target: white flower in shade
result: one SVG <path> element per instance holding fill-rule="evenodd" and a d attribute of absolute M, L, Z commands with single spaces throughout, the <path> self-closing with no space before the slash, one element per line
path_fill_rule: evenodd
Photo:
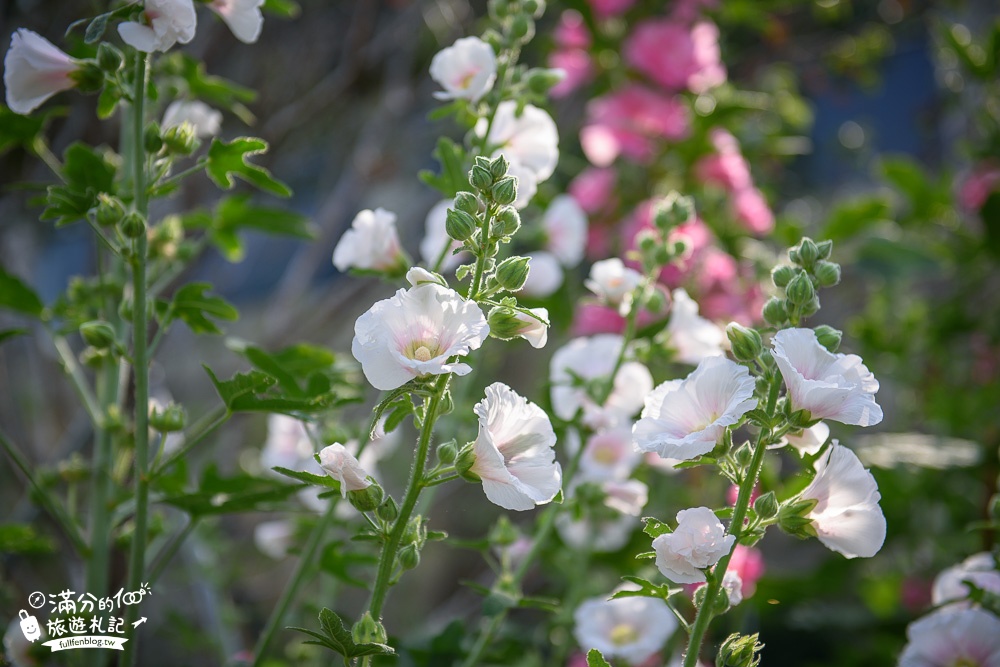
<path fill-rule="evenodd" d="M 301 470 L 312 460 L 315 450 L 304 423 L 297 419 L 279 414 L 270 414 L 268 418 L 268 430 L 267 437 L 260 455 L 261 465 L 264 470 L 283 478 L 279 473 L 271 471 L 275 467 L 280 467 L 292 470 Z"/>
<path fill-rule="evenodd" d="M 625 266 L 619 257 L 599 261 L 592 265 L 589 278 L 585 282 L 586 287 L 609 305 L 617 307 L 621 305 L 626 296 L 633 292 L 642 281 L 642 274 Z"/>
<path fill-rule="evenodd" d="M 373 211 L 366 209 L 358 213 L 352 222 L 351 228 L 344 233 L 334 250 L 333 263 L 339 271 L 344 272 L 351 268 L 371 270 L 389 270 L 397 266 L 404 260 L 396 226 L 397 215 L 380 207 Z"/>
<path fill-rule="evenodd" d="M 886 522 L 879 504 L 880 496 L 875 480 L 851 449 L 837 444 L 835 440 L 831 447 L 816 463 L 816 476 L 800 494 L 802 499 L 816 499 L 817 505 L 805 515 L 811 520 L 818 539 L 828 548 L 849 558 L 874 556 L 880 549 L 886 536 Z"/>
<path fill-rule="evenodd" d="M 79 67 L 78 63 L 42 36 L 28 29 L 20 28 L 13 33 L 10 47 L 4 59 L 4 80 L 7 106 L 17 114 L 29 114 L 52 95 L 77 85 L 71 76 Z"/>
<path fill-rule="evenodd" d="M 585 652 L 593 648 L 598 649 L 606 659 L 619 659 L 631 665 L 639 665 L 659 651 L 676 630 L 679 624 L 665 603 L 659 599 L 644 597 L 628 597 L 608 600 L 601 596 L 583 601 L 574 613 L 574 635 L 579 645 Z"/>
<path fill-rule="evenodd" d="M 524 323 L 522 328 L 518 332 L 518 336 L 528 341 L 532 347 L 538 349 L 544 347 L 547 341 L 548 327 L 547 323 L 549 318 L 547 309 L 543 308 L 533 308 L 529 311 L 534 313 L 535 317 L 519 311 L 515 311 L 514 318 Z"/>
<path fill-rule="evenodd" d="M 255 545 L 259 551 L 270 558 L 277 560 L 284 558 L 288 553 L 294 533 L 294 526 L 287 519 L 261 522 L 254 528 L 253 539 Z"/>
<path fill-rule="evenodd" d="M 553 199 L 543 216 L 542 223 L 546 236 L 545 249 L 556 257 L 564 267 L 570 268 L 579 264 L 583 259 L 587 241 L 588 227 L 587 215 L 571 195 L 559 195 Z"/>
<path fill-rule="evenodd" d="M 420 250 L 421 256 L 427 266 L 434 268 L 440 258 L 444 256 L 438 268 L 442 272 L 452 270 L 465 260 L 462 254 L 453 254 L 453 251 L 462 246 L 461 242 L 453 240 L 447 233 L 446 224 L 447 210 L 454 206 L 454 199 L 445 199 L 434 205 L 427 214 L 425 221 L 425 234 L 420 243 Z"/>
<path fill-rule="evenodd" d="M 444 90 L 433 94 L 437 99 L 465 99 L 476 102 L 492 88 L 496 77 L 497 67 L 496 56 L 491 46 L 477 37 L 465 37 L 457 40 L 453 45 L 442 50 L 435 55 L 430 66 L 430 75 Z"/>
<path fill-rule="evenodd" d="M 774 358 L 783 377 L 794 410 L 809 410 L 812 419 L 828 419 L 851 425 L 870 426 L 880 423 L 884 415 L 881 408 L 875 401 L 874 395 L 879 389 L 878 382 L 859 356 L 831 353 L 819 343 L 813 330 L 798 328 L 781 330 L 773 336 Z"/>
<path fill-rule="evenodd" d="M 966 600 L 971 592 L 970 588 L 966 582 L 970 582 L 980 589 L 1000 595 L 1000 573 L 997 569 L 997 564 L 992 554 L 987 551 L 971 556 L 959 564 L 944 570 L 936 577 L 932 590 L 932 602 L 935 606 L 947 603 L 960 603 Z"/>
<path fill-rule="evenodd" d="M 555 352 L 550 363 L 551 398 L 554 412 L 561 420 L 571 420 L 579 408 L 583 408 L 586 422 L 593 428 L 605 427 L 632 416 L 643 405 L 643 397 L 652 389 L 653 381 L 648 369 L 638 362 L 627 361 L 622 364 L 615 376 L 610 395 L 603 405 L 598 405 L 580 382 L 590 385 L 602 380 L 607 381 L 614 367 L 624 341 L 618 334 L 602 334 L 589 337 L 576 338 Z"/>
<path fill-rule="evenodd" d="M 580 458 L 580 471 L 582 479 L 595 481 L 616 480 L 623 480 L 629 477 L 638 465 L 642 456 L 632 445 L 631 431 L 629 427 L 622 425 L 616 427 L 600 430 L 589 437 Z"/>
<path fill-rule="evenodd" d="M 380 390 L 392 390 L 418 376 L 451 373 L 465 375 L 472 370 L 467 364 L 450 362 L 450 357 L 467 355 L 469 351 L 478 349 L 489 333 L 489 327 L 483 312 L 476 303 L 465 299 L 455 291 L 435 284 L 424 284 L 407 290 L 400 289 L 393 297 L 377 302 L 356 321 L 351 353 L 360 362 L 367 381 Z"/>
<path fill-rule="evenodd" d="M 603 483 L 601 487 L 605 494 L 604 505 L 624 514 L 638 517 L 648 502 L 648 486 L 637 480 L 630 479 L 626 480 L 609 480 Z"/>
<path fill-rule="evenodd" d="M 320 451 L 319 455 L 321 468 L 331 477 L 339 482 L 342 497 L 346 498 L 348 491 L 357 491 L 365 489 L 371 485 L 369 475 L 361 465 L 357 458 L 350 453 L 345 446 L 339 443 L 333 443 Z"/>
<path fill-rule="evenodd" d="M 672 292 L 672 304 L 670 318 L 666 329 L 670 346 L 676 353 L 677 359 L 683 363 L 695 365 L 705 358 L 725 355 L 724 347 L 727 337 L 724 330 L 714 323 L 700 316 L 698 305 L 683 288 L 678 288 Z"/>
<path fill-rule="evenodd" d="M 722 585 L 722 589 L 727 593 L 729 604 L 734 607 L 741 603 L 743 599 L 742 588 L 743 590 L 743 581 L 739 574 L 733 570 L 728 570 L 723 577 Z"/>
<path fill-rule="evenodd" d="M 977 608 L 957 609 L 948 607 L 937 611 L 910 624 L 907 629 L 908 642 L 899 658 L 898 667 L 1000 667 L 1000 617 Z"/>
<path fill-rule="evenodd" d="M 530 259 L 530 270 L 526 281 L 520 293 L 530 297 L 543 298 L 551 295 L 562 285 L 564 277 L 563 269 L 555 256 L 545 251 L 538 251 L 524 255 Z"/>
<path fill-rule="evenodd" d="M 201 101 L 186 101 L 176 100 L 166 107 L 161 123 L 162 129 L 180 125 L 186 122 L 190 124 L 199 138 L 204 138 L 217 135 L 220 130 L 223 117 L 221 113 Z"/>
<path fill-rule="evenodd" d="M 746 368 L 723 357 L 710 357 L 703 360 L 686 379 L 663 382 L 647 396 L 641 418 L 633 427 L 633 436 L 637 447 L 643 451 L 658 453 L 661 457 L 688 460 L 694 459 L 711 451 L 719 441 L 727 427 L 737 423 L 746 412 L 756 407 L 757 401 L 754 397 L 755 381 Z"/>
<path fill-rule="evenodd" d="M 547 112 L 530 104 L 526 104 L 520 116 L 516 115 L 517 101 L 507 100 L 499 104 L 487 136 L 488 144 L 497 148 L 494 157 L 502 152 L 511 164 L 516 163 L 530 170 L 535 176 L 538 183 L 543 182 L 551 176 L 558 161 L 558 131 L 555 123 Z M 476 131 L 480 136 L 487 131 L 488 122 L 483 118 L 476 126 Z"/>
<path fill-rule="evenodd" d="M 208 5 L 227 25 L 237 39 L 245 43 L 255 43 L 258 39 L 262 29 L 263 17 L 260 7 L 264 4 L 264 0 L 210 0 Z"/>
<path fill-rule="evenodd" d="M 142 22 L 130 21 L 119 24 L 118 31 L 124 42 L 135 49 L 144 52 L 167 51 L 177 43 L 189 43 L 195 35 L 197 18 L 192 0 L 145 0 L 144 9 L 140 16 Z"/>
<path fill-rule="evenodd" d="M 732 549 L 736 537 L 726 533 L 726 529 L 710 508 L 698 507 L 680 511 L 676 516 L 678 526 L 673 532 L 656 537 L 652 543 L 656 556 L 656 566 L 664 576 L 675 583 L 688 584 L 697 583 L 706 581 L 703 569 L 713 566 Z"/>
<path fill-rule="evenodd" d="M 516 209 L 520 210 L 526 207 L 537 193 L 538 179 L 534 171 L 514 160 L 510 160 L 507 174 L 515 178 L 517 187 L 515 200 L 512 204 Z"/>
<path fill-rule="evenodd" d="M 802 456 L 808 455 L 811 456 L 817 454 L 830 437 L 830 429 L 828 425 L 823 422 L 818 422 L 811 427 L 803 429 L 799 431 L 785 435 L 778 447 L 787 445 L 793 448 Z"/>
<path fill-rule="evenodd" d="M 562 541 L 568 546 L 575 549 L 585 549 L 592 552 L 607 553 L 618 551 L 628 542 L 632 534 L 639 526 L 639 519 L 633 515 L 615 513 L 614 518 L 593 518 L 586 516 L 576 520 L 570 512 L 561 512 L 556 516 L 555 525 Z"/>
<path fill-rule="evenodd" d="M 479 433 L 474 445 L 475 461 L 469 470 L 481 478 L 486 497 L 493 503 L 510 510 L 528 510 L 551 501 L 561 489 L 561 467 L 555 460 L 554 446 L 556 437 L 546 412 L 501 383 L 497 382 L 487 386 L 485 399 L 476 404 L 475 411 L 479 419 Z"/>

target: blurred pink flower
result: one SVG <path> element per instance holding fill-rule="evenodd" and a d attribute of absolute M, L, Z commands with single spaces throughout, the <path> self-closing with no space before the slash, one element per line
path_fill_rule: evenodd
<path fill-rule="evenodd" d="M 553 34 L 554 40 L 558 48 L 562 50 L 573 49 L 587 49 L 591 44 L 591 36 L 581 14 L 574 10 L 567 10 L 562 13 Z"/>
<path fill-rule="evenodd" d="M 958 198 L 962 207 L 970 211 L 977 211 L 985 204 L 991 193 L 1000 188 L 1000 168 L 995 164 L 984 162 L 976 166 L 963 182 L 958 193 Z"/>
<path fill-rule="evenodd" d="M 609 168 L 588 168 L 582 172 L 571 181 L 568 187 L 569 194 L 574 197 L 584 211 L 591 215 L 605 211 L 613 204 L 616 181 L 616 172 Z"/>
<path fill-rule="evenodd" d="M 731 484 L 727 491 L 727 502 L 729 506 L 735 506 L 738 499 L 739 491 L 739 486 L 735 484 Z M 759 497 L 760 493 L 759 486 L 755 486 L 751 492 L 750 501 L 751 504 Z"/>
<path fill-rule="evenodd" d="M 671 20 L 683 23 L 692 23 L 703 16 L 703 9 L 715 9 L 719 4 L 718 0 L 676 0 L 670 15 Z"/>
<path fill-rule="evenodd" d="M 657 140 L 664 139 L 676 141 L 685 138 L 690 130 L 687 109 L 679 99 L 663 95 L 639 85 L 632 84 L 604 97 L 593 100 L 588 106 L 588 122 L 581 132 L 581 145 L 588 159 L 598 167 L 607 167 L 620 155 L 639 162 L 646 162 L 654 157 Z"/>
<path fill-rule="evenodd" d="M 756 587 L 756 583 L 763 575 L 765 571 L 764 559 L 760 551 L 756 549 L 737 544 L 734 549 L 727 571 L 735 571 L 740 577 L 743 583 L 742 590 L 743 598 L 748 598 L 754 594 Z"/>
<path fill-rule="evenodd" d="M 596 303 L 583 303 L 576 309 L 572 326 L 572 336 L 588 336 L 596 334 L 609 333 L 621 334 L 625 327 L 625 319 L 617 313 L 617 309 Z"/>
<path fill-rule="evenodd" d="M 711 22 L 703 21 L 690 26 L 667 19 L 645 21 L 638 26 L 624 44 L 624 55 L 626 62 L 661 85 L 671 90 L 689 89 L 697 93 L 701 93 L 726 81 L 726 71 L 721 62 L 721 54 L 718 43 L 718 28 Z"/>
<path fill-rule="evenodd" d="M 759 189 L 751 187 L 739 190 L 734 193 L 732 203 L 736 218 L 748 231 L 755 235 L 765 235 L 774 229 L 774 216 L 763 194 Z"/>
<path fill-rule="evenodd" d="M 688 251 L 685 257 L 674 264 L 666 267 L 660 272 L 659 281 L 672 288 L 679 287 L 699 264 L 704 253 L 713 243 L 713 235 L 703 221 L 696 218 L 673 229 L 668 237 L 670 241 L 684 240 L 687 245 Z M 654 200 L 648 200 L 639 204 L 623 225 L 622 234 L 623 247 L 629 250 L 636 249 L 635 238 L 643 229 L 655 229 L 652 218 Z"/>
<path fill-rule="evenodd" d="M 628 10 L 635 2 L 635 0 L 588 0 L 588 3 L 596 16 L 600 19 L 610 18 L 621 14 Z"/>
<path fill-rule="evenodd" d="M 572 49 L 553 52 L 550 56 L 548 63 L 551 68 L 561 69 L 565 74 L 564 78 L 550 90 L 551 96 L 558 98 L 565 97 L 589 80 L 593 73 L 592 61 L 587 51 L 580 49 Z"/>

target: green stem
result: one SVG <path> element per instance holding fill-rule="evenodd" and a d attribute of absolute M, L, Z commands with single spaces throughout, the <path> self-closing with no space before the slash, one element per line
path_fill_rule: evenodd
<path fill-rule="evenodd" d="M 761 470 L 767 445 L 771 439 L 770 429 L 761 429 L 753 453 L 747 472 L 741 483 L 729 530 L 730 534 L 735 538 L 733 549 L 717 563 L 707 583 L 705 602 L 698 611 L 692 626 L 684 659 L 683 667 L 697 667 L 701 646 L 711 621 L 715 614 L 713 601 L 717 599 L 729 563 L 743 532 L 743 523 L 749 508 L 752 491 L 756 484 Z M 770 383 L 766 412 L 769 416 L 773 415 L 781 385 L 780 376 L 776 372 Z"/>
<path fill-rule="evenodd" d="M 178 460 L 186 456 L 190 451 L 229 419 L 232 414 L 221 404 L 198 420 L 191 428 L 188 434 L 185 434 L 185 441 L 183 446 L 165 459 L 149 473 L 149 477 L 154 480 Z"/>
<path fill-rule="evenodd" d="M 103 597 L 108 588 L 108 570 L 111 539 L 109 518 L 112 477 L 111 470 L 112 434 L 107 428 L 101 425 L 95 425 L 96 430 L 94 452 L 91 467 L 90 518 L 90 531 L 89 539 L 91 555 L 87 563 L 87 590 L 96 596 Z M 98 378 L 98 396 L 102 405 L 109 407 L 117 403 L 118 365 L 107 361 Z"/>
<path fill-rule="evenodd" d="M 104 421 L 104 414 L 81 368 L 77 362 L 75 354 L 64 337 L 56 334 L 46 325 L 46 330 L 50 335 L 63 367 L 82 402 L 85 409 L 95 428 L 100 428 Z"/>
<path fill-rule="evenodd" d="M 201 159 L 192 166 L 177 173 L 161 181 L 157 185 L 158 188 L 164 188 L 182 180 L 191 174 L 196 173 L 206 168 L 208 161 L 207 159 Z"/>
<path fill-rule="evenodd" d="M 147 238 L 144 232 L 135 241 L 132 262 L 133 306 L 133 364 L 135 380 L 134 395 L 134 468 L 136 505 L 128 571 L 127 591 L 138 591 L 142 584 L 145 571 L 145 552 L 147 536 L 148 493 L 149 489 L 148 464 L 149 451 L 148 432 L 148 409 L 149 397 L 147 343 L 148 325 L 146 272 L 147 264 Z M 147 55 L 137 51 L 134 71 L 133 132 L 133 182 L 135 211 L 145 219 L 147 215 L 147 186 L 145 177 L 144 128 L 144 109 Z M 127 667 L 137 663 L 138 632 L 126 644 L 122 664 Z M 134 621 L 138 613 L 138 606 L 128 606 L 126 614 L 126 628 Z"/>
<path fill-rule="evenodd" d="M 174 535 L 166 545 L 164 545 L 151 563 L 149 569 L 148 581 L 151 587 L 155 585 L 159 578 L 183 543 L 190 535 L 194 531 L 199 519 L 198 515 L 193 515 L 187 522 L 185 526 Z"/>
<path fill-rule="evenodd" d="M 496 211 L 494 206 L 490 205 L 484 214 L 482 225 L 480 232 L 480 247 L 478 252 L 474 274 L 474 279 L 470 287 L 467 298 L 474 301 L 479 296 L 485 271 L 485 264 L 490 245 L 490 228 L 493 217 Z"/>

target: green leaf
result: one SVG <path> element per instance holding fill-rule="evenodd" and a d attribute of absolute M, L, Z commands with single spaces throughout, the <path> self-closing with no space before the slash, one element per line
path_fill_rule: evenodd
<path fill-rule="evenodd" d="M 253 511 L 264 511 L 273 509 L 276 503 L 283 501 L 303 488 L 303 485 L 289 485 L 277 480 L 259 478 L 244 474 L 227 477 L 221 476 L 213 463 L 206 470 L 192 493 L 165 496 L 162 502 L 180 509 L 193 516 L 204 516 Z"/>
<path fill-rule="evenodd" d="M 45 127 L 52 116 L 64 112 L 58 108 L 49 108 L 26 115 L 17 114 L 5 106 L 0 104 L 0 155 L 13 148 L 20 146 L 34 152 L 33 146 L 36 139 Z"/>
<path fill-rule="evenodd" d="M 643 532 L 654 539 L 665 534 L 669 534 L 673 532 L 669 525 L 652 517 L 644 517 L 642 520 L 644 524 Z"/>
<path fill-rule="evenodd" d="M 601 652 L 595 648 L 591 648 L 587 654 L 587 663 L 588 667 L 611 667 L 609 663 L 604 658 Z"/>
<path fill-rule="evenodd" d="M 220 334 L 223 332 L 207 317 L 230 321 L 234 321 L 238 319 L 239 314 L 237 309 L 220 297 L 204 295 L 206 291 L 213 286 L 208 283 L 189 283 L 180 288 L 175 294 L 167 312 L 171 313 L 171 319 L 179 319 L 185 322 L 195 334 Z M 162 322 L 165 327 L 170 320 Z"/>
<path fill-rule="evenodd" d="M 376 655 L 394 655 L 395 651 L 388 645 L 377 643 L 368 643 L 356 644 L 353 640 L 351 633 L 340 616 L 328 608 L 324 608 L 319 615 L 322 634 L 304 628 L 290 628 L 315 637 L 318 641 L 308 641 L 304 643 L 320 645 L 341 654 L 344 658 L 344 664 L 349 666 L 352 658 Z"/>
<path fill-rule="evenodd" d="M 275 15 L 280 18 L 291 19 L 298 17 L 301 12 L 301 8 L 299 4 L 293 0 L 265 0 L 261 8 L 263 12 Z"/>
<path fill-rule="evenodd" d="M 0 307 L 9 309 L 38 318 L 44 309 L 44 305 L 34 291 L 18 278 L 7 273 L 0 266 Z"/>
<path fill-rule="evenodd" d="M 432 155 L 442 164 L 442 175 L 436 175 L 430 172 L 421 172 L 420 177 L 425 183 L 441 192 L 446 197 L 454 197 L 457 192 L 470 190 L 468 178 L 464 164 L 465 152 L 462 147 L 446 137 L 441 137 Z"/>
<path fill-rule="evenodd" d="M 39 554 L 52 553 L 55 549 L 55 544 L 49 537 L 38 534 L 33 526 L 28 524 L 12 523 L 0 524 L 0 553 L 7 554 Z"/>
<path fill-rule="evenodd" d="M 320 475 L 303 471 L 297 471 L 278 466 L 272 468 L 275 472 L 295 480 L 309 484 L 328 488 L 340 493 L 340 483 L 328 475 Z"/>
<path fill-rule="evenodd" d="M 849 238 L 887 219 L 890 212 L 889 204 L 886 200 L 878 197 L 868 197 L 840 204 L 830 214 L 825 227 L 819 238 L 836 241 Z"/>
<path fill-rule="evenodd" d="M 239 230 L 252 229 L 274 235 L 290 236 L 308 240 L 314 237 L 314 229 L 307 217 L 296 212 L 278 208 L 255 206 L 249 203 L 249 194 L 223 198 L 217 206 L 211 219 L 209 235 L 213 242 L 230 262 L 240 262 L 244 256 L 244 247 L 238 235 Z"/>
<path fill-rule="evenodd" d="M 234 406 L 240 398 L 260 393 L 276 383 L 275 379 L 265 373 L 254 370 L 247 373 L 236 373 L 231 380 L 221 382 L 209 367 L 203 366 L 210 377 L 216 389 L 226 406 L 232 411 Z"/>
<path fill-rule="evenodd" d="M 70 145 L 64 153 L 62 173 L 65 184 L 49 186 L 47 193 L 48 204 L 41 216 L 42 220 L 55 219 L 57 227 L 83 220 L 89 210 L 97 205 L 97 194 L 104 192 L 113 192 L 117 169 L 109 154 L 100 153 L 80 142 Z"/>
<path fill-rule="evenodd" d="M 209 368 L 205 366 L 217 390 L 231 412 L 277 412 L 294 416 L 301 414 L 321 412 L 335 406 L 356 400 L 355 394 L 346 392 L 342 395 L 333 391 L 315 396 L 295 397 L 267 391 L 279 381 L 266 373 L 256 370 L 241 374 L 236 374 L 231 381 L 220 381 Z"/>
<path fill-rule="evenodd" d="M 639 590 L 621 590 L 612 595 L 610 599 L 617 599 L 631 597 L 649 597 L 664 600 L 675 594 L 682 592 L 683 589 L 679 587 L 673 588 L 667 584 L 661 585 L 657 585 L 637 576 L 625 576 L 621 579 L 639 586 Z"/>
<path fill-rule="evenodd" d="M 355 549 L 346 548 L 345 542 L 340 541 L 333 541 L 325 546 L 319 560 L 319 565 L 321 569 L 347 584 L 361 588 L 367 588 L 367 582 L 352 575 L 351 568 L 358 566 L 370 566 L 378 563 L 378 558 L 371 554 L 360 553 Z"/>
<path fill-rule="evenodd" d="M 262 350 L 253 346 L 249 346 L 242 352 L 254 366 L 270 375 L 276 379 L 280 387 L 293 396 L 303 398 L 304 394 L 293 375 L 285 370 L 273 357 Z"/>
<path fill-rule="evenodd" d="M 268 170 L 247 161 L 247 157 L 266 152 L 269 145 L 260 138 L 239 137 L 228 143 L 216 138 L 208 150 L 206 171 L 210 178 L 222 189 L 231 189 L 235 186 L 234 175 L 265 191 L 284 197 L 289 197 L 292 193 L 288 186 L 273 178 Z"/>

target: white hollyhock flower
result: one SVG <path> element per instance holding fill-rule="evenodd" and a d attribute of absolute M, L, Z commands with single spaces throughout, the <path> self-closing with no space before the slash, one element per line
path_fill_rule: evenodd
<path fill-rule="evenodd" d="M 258 39 L 262 29 L 263 17 L 260 7 L 264 4 L 264 0 L 210 0 L 209 6 L 227 25 L 235 36 L 244 43 L 255 43 Z"/>
<path fill-rule="evenodd" d="M 350 453 L 345 446 L 339 443 L 333 443 L 320 451 L 319 455 L 321 468 L 331 477 L 339 482 L 342 497 L 346 498 L 348 491 L 359 491 L 371 486 L 371 482 L 368 478 L 369 475 L 361 465 L 357 458 Z"/>
<path fill-rule="evenodd" d="M 818 422 L 811 427 L 803 429 L 797 432 L 785 435 L 778 447 L 786 445 L 793 447 L 801 456 L 809 455 L 810 456 L 817 454 L 830 437 L 830 429 L 828 425 L 823 422 Z"/>
<path fill-rule="evenodd" d="M 871 426 L 880 423 L 884 415 L 881 408 L 875 401 L 874 395 L 879 389 L 878 382 L 858 355 L 832 354 L 818 342 L 814 330 L 800 328 L 780 330 L 773 337 L 774 358 L 784 379 L 793 410 L 808 410 L 813 419 L 829 419 L 850 425 Z"/>
<path fill-rule="evenodd" d="M 593 648 L 598 649 L 606 659 L 619 659 L 631 665 L 640 665 L 660 650 L 677 629 L 677 621 L 665 603 L 659 599 L 644 597 L 628 597 L 608 600 L 601 596 L 583 601 L 574 613 L 574 635 L 579 645 L 585 652 Z"/>
<path fill-rule="evenodd" d="M 351 268 L 382 271 L 393 269 L 404 260 L 396 226 L 397 215 L 380 207 L 373 211 L 368 209 L 360 211 L 352 222 L 351 228 L 344 233 L 334 250 L 333 263 L 339 271 L 344 272 Z"/>
<path fill-rule="evenodd" d="M 511 205 L 519 211 L 527 206 L 537 193 L 537 188 L 539 180 L 535 172 L 531 169 L 521 164 L 515 160 L 509 160 L 509 163 L 507 175 L 515 178 L 517 186 L 515 200 Z"/>
<path fill-rule="evenodd" d="M 619 257 L 599 261 L 592 265 L 589 278 L 585 282 L 585 286 L 609 305 L 617 307 L 622 305 L 624 298 L 636 289 L 642 281 L 642 274 L 625 266 Z"/>
<path fill-rule="evenodd" d="M 426 283 L 436 284 L 444 287 L 448 286 L 443 277 L 420 267 L 411 267 L 407 272 L 405 276 L 406 280 L 413 288 Z"/>
<path fill-rule="evenodd" d="M 997 564 L 992 554 L 987 551 L 971 556 L 959 564 L 943 570 L 935 579 L 932 590 L 932 602 L 935 606 L 947 603 L 959 603 L 966 600 L 971 592 L 966 581 L 970 581 L 979 588 L 1000 595 L 1000 573 L 997 569 Z"/>
<path fill-rule="evenodd" d="M 626 480 L 609 480 L 600 485 L 605 494 L 604 504 L 608 507 L 624 514 L 638 517 L 648 502 L 648 486 L 642 482 L 632 479 Z"/>
<path fill-rule="evenodd" d="M 555 256 L 545 251 L 539 251 L 524 255 L 530 259 L 530 270 L 526 281 L 520 293 L 530 297 L 543 298 L 551 295 L 561 286 L 564 278 L 563 269 Z"/>
<path fill-rule="evenodd" d="M 502 383 L 496 382 L 486 387 L 486 397 L 474 407 L 479 420 L 479 434 L 474 445 L 475 461 L 469 470 L 480 477 L 487 497 L 493 503 L 510 510 L 528 510 L 551 501 L 561 489 L 561 467 L 555 460 L 554 446 L 556 437 L 548 417 L 542 409 L 522 397 Z"/>
<path fill-rule="evenodd" d="M 268 434 L 260 455 L 261 466 L 264 470 L 279 476 L 281 475 L 272 471 L 273 467 L 280 467 L 292 470 L 300 470 L 313 460 L 315 450 L 304 423 L 297 419 L 282 414 L 269 414 L 268 419 Z"/>
<path fill-rule="evenodd" d="M 542 218 L 542 225 L 546 235 L 545 249 L 556 257 L 564 267 L 571 268 L 579 264 L 583 260 L 587 240 L 588 220 L 586 214 L 574 198 L 569 195 L 559 195 L 553 199 Z"/>
<path fill-rule="evenodd" d="M 455 355 L 463 356 L 478 348 L 489 334 L 489 326 L 483 313 L 476 303 L 465 299 L 455 291 L 435 284 L 424 284 L 407 290 L 400 289 L 393 297 L 377 302 L 356 321 L 351 353 L 361 364 L 365 376 L 374 387 L 383 390 L 395 389 L 414 377 L 450 373 L 466 375 L 472 368 L 465 363 L 452 363 L 448 360 Z"/>
<path fill-rule="evenodd" d="M 756 407 L 758 401 L 754 397 L 755 381 L 746 368 L 723 357 L 710 357 L 703 360 L 686 379 L 663 382 L 647 396 L 641 418 L 633 427 L 634 441 L 641 451 L 654 452 L 665 458 L 690 460 L 710 452 L 720 440 L 727 426 L 735 425 L 746 412 Z"/>
<path fill-rule="evenodd" d="M 177 100 L 166 107 L 161 123 L 162 129 L 180 125 L 186 122 L 192 125 L 197 137 L 204 138 L 217 135 L 221 129 L 222 115 L 219 111 L 198 100 L 187 101 Z"/>
<path fill-rule="evenodd" d="M 547 323 L 549 318 L 547 309 L 543 308 L 533 308 L 529 311 L 533 313 L 538 317 L 534 317 L 523 312 L 515 311 L 514 318 L 524 323 L 523 327 L 518 331 L 518 336 L 528 341 L 532 347 L 538 349 L 544 347 L 547 341 L 548 327 Z"/>
<path fill-rule="evenodd" d="M 713 566 L 732 549 L 736 537 L 726 533 L 726 529 L 710 508 L 698 507 L 680 511 L 676 516 L 678 526 L 673 532 L 656 537 L 652 543 L 656 556 L 656 566 L 664 576 L 675 583 L 688 584 L 697 583 L 706 581 L 703 569 Z"/>
<path fill-rule="evenodd" d="M 497 67 L 496 56 L 491 46 L 477 37 L 465 37 L 457 40 L 453 45 L 442 50 L 435 55 L 430 66 L 430 76 L 445 89 L 433 95 L 438 99 L 465 99 L 476 102 L 492 88 L 496 77 Z"/>
<path fill-rule="evenodd" d="M 829 450 L 816 463 L 816 476 L 800 494 L 802 499 L 816 499 L 817 505 L 805 515 L 811 520 L 818 539 L 828 548 L 849 558 L 874 556 L 880 549 L 886 536 L 886 522 L 879 504 L 880 496 L 875 480 L 851 449 L 837 444 L 835 440 Z"/>
<path fill-rule="evenodd" d="M 734 570 L 728 570 L 723 577 L 722 588 L 727 594 L 729 605 L 734 607 L 741 603 L 743 599 L 742 588 L 743 590 L 743 581 L 739 574 Z"/>
<path fill-rule="evenodd" d="M 10 47 L 4 59 L 4 80 L 7 106 L 17 114 L 29 114 L 51 96 L 76 85 L 71 75 L 80 67 L 78 63 L 42 36 L 28 29 L 20 28 L 13 33 Z"/>
<path fill-rule="evenodd" d="M 543 182 L 551 176 L 558 161 L 558 131 L 555 123 L 547 112 L 530 104 L 526 104 L 521 115 L 516 115 L 517 101 L 507 100 L 499 104 L 487 136 L 487 144 L 498 148 L 493 156 L 503 153 L 510 163 L 516 163 L 532 171 L 538 183 Z M 487 131 L 488 122 L 483 118 L 476 126 L 476 131 L 480 136 Z"/>
<path fill-rule="evenodd" d="M 579 462 L 581 477 L 585 480 L 601 481 L 610 480 L 623 480 L 629 477 L 638 465 L 642 456 L 632 445 L 631 429 L 627 426 L 623 425 L 598 431 L 588 438 Z"/>
<path fill-rule="evenodd" d="M 1000 617 L 977 608 L 959 609 L 949 607 L 937 611 L 910 624 L 907 629 L 908 643 L 899 658 L 898 667 L 1000 667 Z"/>
<path fill-rule="evenodd" d="M 683 288 L 673 290 L 671 313 L 667 328 L 669 345 L 675 350 L 679 361 L 688 364 L 695 365 L 705 358 L 725 355 L 724 344 L 728 341 L 724 330 L 714 323 L 700 316 L 698 305 Z"/>
<path fill-rule="evenodd" d="M 562 541 L 568 546 L 574 549 L 585 549 L 592 552 L 605 553 L 615 552 L 625 546 L 632 534 L 639 526 L 639 519 L 629 514 L 617 514 L 612 518 L 593 518 L 585 516 L 577 520 L 568 512 L 562 512 L 556 516 L 555 525 Z"/>
<path fill-rule="evenodd" d="M 253 539 L 255 545 L 259 551 L 270 558 L 277 560 L 284 558 L 288 553 L 294 533 L 294 526 L 287 519 L 261 522 L 254 528 Z"/>
<path fill-rule="evenodd" d="M 444 272 L 452 270 L 464 261 L 464 254 L 453 254 L 453 251 L 462 246 L 461 242 L 453 240 L 447 233 L 446 224 L 447 210 L 454 206 L 454 199 L 446 199 L 439 202 L 432 207 L 425 218 L 425 234 L 420 243 L 420 252 L 425 264 L 433 268 L 443 253 L 443 259 L 438 270 Z"/>
<path fill-rule="evenodd" d="M 145 0 L 144 9 L 140 16 L 142 22 L 129 21 L 119 24 L 118 31 L 125 43 L 142 52 L 166 51 L 178 43 L 189 43 L 195 35 L 197 18 L 192 0 Z"/>
<path fill-rule="evenodd" d="M 652 389 L 653 381 L 648 369 L 638 362 L 627 361 L 622 364 L 615 376 L 611 393 L 603 405 L 599 405 L 588 394 L 586 386 L 580 386 L 579 381 L 592 385 L 596 381 L 607 381 L 614 367 L 624 341 L 618 334 L 603 334 L 575 339 L 555 352 L 550 363 L 551 398 L 554 412 L 561 420 L 571 420 L 579 408 L 584 408 L 586 423 L 595 428 L 611 425 L 632 416 L 643 405 L 643 397 Z"/>

